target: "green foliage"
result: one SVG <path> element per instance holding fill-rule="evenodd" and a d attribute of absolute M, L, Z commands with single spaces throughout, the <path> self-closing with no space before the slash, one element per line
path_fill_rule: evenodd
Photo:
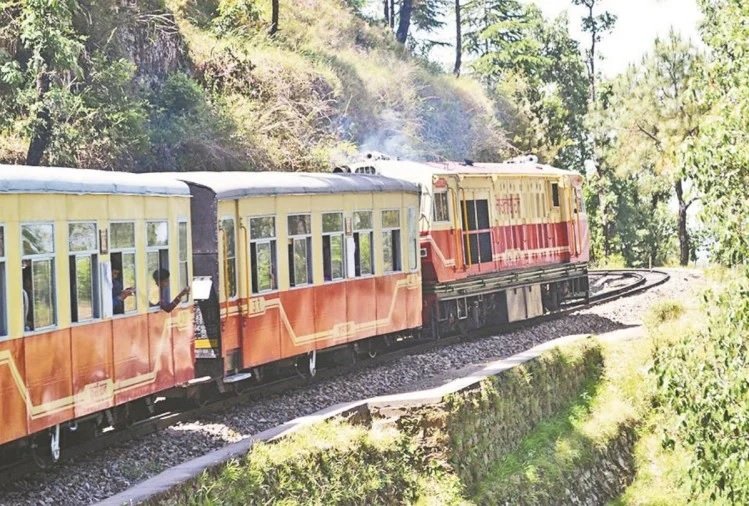
<path fill-rule="evenodd" d="M 749 427 L 749 383 L 746 372 L 749 368 L 749 355 L 747 348 L 749 333 L 749 272 L 721 293 L 706 295 L 705 301 L 708 315 L 706 329 L 696 335 L 690 333 L 681 336 L 674 342 L 661 342 L 654 355 L 653 369 L 658 385 L 658 402 L 666 417 L 676 420 L 674 426 L 665 432 L 664 445 L 670 448 L 685 448 L 689 456 L 689 483 L 695 496 L 707 495 L 711 498 L 736 504 L 746 504 L 749 500 L 749 441 L 745 436 Z"/>
<path fill-rule="evenodd" d="M 666 322 L 678 319 L 683 314 L 685 310 L 684 306 L 681 302 L 673 300 L 665 300 L 657 303 L 652 307 L 648 316 L 648 321 L 651 326 L 655 326 L 660 325 Z"/>
<path fill-rule="evenodd" d="M 704 220 L 714 239 L 714 260 L 730 265 L 745 262 L 749 253 L 749 235 L 747 231 L 748 202 L 746 198 L 746 189 L 749 182 L 749 56 L 746 45 L 749 38 L 749 5 L 744 2 L 721 0 L 700 0 L 705 19 L 702 25 L 702 37 L 712 53 L 701 89 L 710 112 L 700 124 L 699 136 L 689 146 L 687 158 L 691 175 L 704 195 L 703 204 Z"/>
<path fill-rule="evenodd" d="M 519 151 L 537 153 L 541 160 L 567 168 L 581 170 L 587 157 L 586 134 L 583 121 L 587 110 L 587 82 L 583 63 L 577 42 L 570 36 L 567 19 L 562 17 L 552 22 L 545 20 L 537 6 L 525 7 L 514 0 L 472 2 L 466 6 L 466 47 L 468 52 L 477 56 L 473 64 L 474 72 L 486 83 L 503 110 L 501 119 L 509 130 L 511 142 Z"/>

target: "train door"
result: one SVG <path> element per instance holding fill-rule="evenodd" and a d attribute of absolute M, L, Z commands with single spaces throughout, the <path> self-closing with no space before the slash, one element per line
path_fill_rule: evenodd
<path fill-rule="evenodd" d="M 463 198 L 462 207 L 463 251 L 467 267 L 493 261 L 493 252 L 491 235 L 491 224 L 489 212 L 488 197 L 484 195 L 478 195 L 474 194 L 472 199 Z"/>

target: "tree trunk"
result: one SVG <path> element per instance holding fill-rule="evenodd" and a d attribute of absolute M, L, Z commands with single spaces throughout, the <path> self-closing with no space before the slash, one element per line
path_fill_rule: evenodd
<path fill-rule="evenodd" d="M 456 46 L 455 63 L 453 72 L 456 77 L 460 76 L 461 65 L 462 61 L 462 52 L 461 13 L 461 9 L 460 0 L 455 0 L 455 9 L 456 31 Z"/>
<path fill-rule="evenodd" d="M 596 86 L 595 63 L 595 56 L 596 46 L 597 32 L 594 28 L 591 33 L 591 46 L 589 58 L 589 73 L 591 89 L 591 98 L 593 103 L 597 102 L 596 101 Z M 593 14 L 593 4 L 591 3 L 589 7 L 589 16 L 592 21 L 594 19 Z"/>
<path fill-rule="evenodd" d="M 396 40 L 402 44 L 406 43 L 410 27 L 413 0 L 402 0 L 400 7 L 398 28 L 396 34 Z"/>
<path fill-rule="evenodd" d="M 385 0 L 383 1 L 384 7 L 384 18 L 386 22 L 386 25 L 389 26 L 390 24 L 390 0 Z"/>
<path fill-rule="evenodd" d="M 41 164 L 45 152 L 49 144 L 51 137 L 51 121 L 49 108 L 44 104 L 37 115 L 28 150 L 26 160 L 26 165 L 36 166 Z M 50 87 L 50 77 L 46 69 L 40 72 L 37 78 L 37 100 L 42 103 Z"/>
<path fill-rule="evenodd" d="M 394 30 L 395 26 L 395 0 L 389 0 L 390 2 L 390 14 L 389 25 L 391 30 Z"/>
<path fill-rule="evenodd" d="M 685 266 L 689 264 L 690 242 L 687 227 L 687 213 L 689 205 L 684 199 L 682 181 L 681 179 L 677 179 L 675 186 L 675 190 L 679 207 L 678 210 L 678 216 L 677 225 L 680 254 L 680 265 Z"/>
<path fill-rule="evenodd" d="M 269 35 L 274 35 L 278 31 L 279 23 L 279 0 L 272 0 L 271 5 L 272 3 L 272 14 L 271 25 L 269 31 Z"/>

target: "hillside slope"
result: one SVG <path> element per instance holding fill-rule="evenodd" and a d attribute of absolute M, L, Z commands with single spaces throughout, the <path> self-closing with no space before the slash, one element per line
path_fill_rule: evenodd
<path fill-rule="evenodd" d="M 456 79 L 407 54 L 378 23 L 364 20 L 343 0 L 300 0 L 282 4 L 279 33 L 267 36 L 268 3 L 243 0 L 122 0 L 61 2 L 62 9 L 37 0 L 29 0 L 24 7 L 0 10 L 0 18 L 9 27 L 0 37 L 0 110 L 0 162 L 24 162 L 32 139 L 44 148 L 40 163 L 127 170 L 322 170 L 359 149 L 382 151 L 403 157 L 495 159 L 501 157 L 506 146 L 490 102 L 478 84 L 467 79 Z M 49 91 L 38 84 L 49 77 Z M 45 21 L 37 14 L 47 9 Z M 29 36 L 30 23 L 37 37 Z"/>

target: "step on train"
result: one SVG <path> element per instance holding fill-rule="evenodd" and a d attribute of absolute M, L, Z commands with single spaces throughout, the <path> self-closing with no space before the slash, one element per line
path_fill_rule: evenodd
<path fill-rule="evenodd" d="M 430 339 L 539 316 L 588 297 L 588 230 L 580 174 L 543 165 L 529 157 L 502 163 L 425 163 L 370 157 L 327 173 L 203 172 L 135 174 L 78 169 L 0 165 L 0 455 L 30 453 L 41 462 L 57 461 L 66 437 L 92 435 L 109 427 L 123 427 L 154 412 L 158 399 L 172 397 L 200 398 L 208 392 L 225 392 L 266 379 L 287 368 L 314 377 L 320 357 L 373 355 L 390 344 L 407 339 Z"/>

